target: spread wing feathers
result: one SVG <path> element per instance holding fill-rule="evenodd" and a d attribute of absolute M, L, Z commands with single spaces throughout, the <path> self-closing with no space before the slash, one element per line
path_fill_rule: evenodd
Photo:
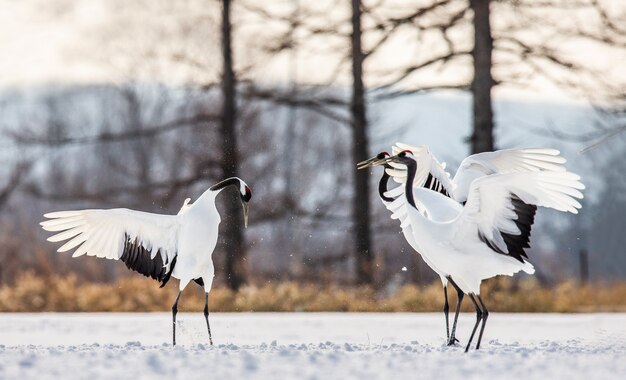
<path fill-rule="evenodd" d="M 391 213 L 391 219 L 398 219 L 401 223 L 401 228 L 404 229 L 410 225 L 410 220 L 408 217 L 408 211 L 407 209 L 408 205 L 406 201 L 404 196 L 399 196 L 393 201 L 387 204 L 386 207 Z M 418 204 L 418 210 L 422 210 L 422 214 L 425 214 L 424 208 L 419 206 L 424 206 L 418 201 L 416 201 L 417 206 Z M 385 193 L 388 194 L 389 192 Z"/>
<path fill-rule="evenodd" d="M 124 209 L 111 209 L 109 210 L 87 210 L 54 212 L 43 215 L 49 219 L 40 223 L 44 230 L 58 233 L 50 237 L 47 241 L 56 242 L 67 241 L 56 251 L 63 252 L 75 249 L 73 257 L 85 255 L 117 260 L 122 260 L 128 268 L 154 279 L 162 281 L 171 274 L 174 260 L 177 254 L 177 239 L 179 227 L 178 217 L 174 216 L 153 214 Z"/>
<path fill-rule="evenodd" d="M 496 252 L 512 256 L 522 262 L 526 255 L 522 249 L 529 247 L 530 234 L 537 206 L 552 208 L 557 210 L 576 214 L 582 205 L 576 199 L 582 199 L 583 195 L 580 191 L 586 187 L 579 181 L 580 177 L 570 172 L 560 172 L 539 171 L 541 172 L 496 174 L 475 180 L 471 185 L 468 200 L 463 210 L 454 222 L 465 238 L 478 232 L 478 238 Z"/>
<path fill-rule="evenodd" d="M 559 151 L 555 149 L 543 148 L 527 148 L 525 149 L 505 149 L 492 152 L 485 152 L 471 155 L 463 160 L 455 176 L 460 175 L 463 169 L 468 167 L 475 166 L 480 167 L 486 174 L 503 173 L 517 171 L 539 171 L 543 170 L 552 171 L 565 171 L 563 164 L 567 161 L 561 156 Z"/>
<path fill-rule="evenodd" d="M 392 154 L 397 154 L 404 150 L 410 150 L 413 154 L 417 162 L 417 169 L 414 181 L 414 186 L 427 188 L 441 193 L 447 196 L 452 193 L 453 185 L 450 179 L 450 175 L 445 169 L 445 164 L 440 163 L 429 150 L 426 146 L 413 146 L 401 143 L 397 143 L 392 148 Z M 407 177 L 407 173 L 404 165 L 392 163 L 390 165 L 395 169 L 387 169 L 387 173 L 392 176 L 395 181 L 400 183 L 404 183 Z"/>
<path fill-rule="evenodd" d="M 395 198 L 394 201 L 388 203 L 386 207 L 391 213 L 391 219 L 396 219 L 400 220 L 403 229 L 410 225 L 410 220 L 408 217 L 408 211 L 407 207 L 412 207 L 407 202 L 404 193 L 404 184 L 386 192 L 385 195 L 391 198 Z M 429 208 L 423 203 L 419 199 L 415 199 L 416 205 L 419 212 L 426 217 L 429 218 Z"/>
<path fill-rule="evenodd" d="M 472 182 L 476 179 L 484 176 L 498 173 L 548 171 L 562 172 L 566 170 L 563 165 L 566 161 L 560 154 L 558 150 L 546 148 L 528 148 L 524 149 L 509 149 L 480 153 L 469 156 L 462 161 L 452 181 L 455 191 L 454 198 L 461 202 L 465 201 Z"/>
<path fill-rule="evenodd" d="M 410 220 L 408 216 L 407 204 L 404 196 L 399 196 L 393 201 L 387 204 L 386 207 L 392 213 L 391 218 L 393 219 L 397 219 L 401 222 L 400 226 L 407 241 L 411 247 L 417 251 L 419 251 L 419 249 L 412 233 L 405 233 L 410 230 Z M 398 189 L 402 190 L 403 185 L 391 191 L 396 193 Z M 401 190 L 398 194 L 402 194 Z"/>

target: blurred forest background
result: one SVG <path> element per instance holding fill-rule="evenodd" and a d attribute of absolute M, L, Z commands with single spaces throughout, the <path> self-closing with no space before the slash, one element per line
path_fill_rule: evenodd
<path fill-rule="evenodd" d="M 506 310 L 575 311 L 574 299 L 625 308 L 626 247 L 626 161 L 626 2 L 619 0 L 373 0 L 363 1 L 237 0 L 131 1 L 113 0 L 0 0 L 0 310 L 167 310 L 172 297 L 155 289 L 129 300 L 128 290 L 148 286 L 120 263 L 56 253 L 38 224 L 44 212 L 81 208 L 129 208 L 160 213 L 177 213 L 187 196 L 193 200 L 219 179 L 237 174 L 253 187 L 249 228 L 244 230 L 236 195 L 229 194 L 217 199 L 223 222 L 215 259 L 218 310 L 439 310 L 439 296 L 431 285 L 436 277 L 407 244 L 377 197 L 378 170 L 357 171 L 355 164 L 400 141 L 414 145 L 425 144 L 453 170 L 470 153 L 512 147 L 555 147 L 568 159 L 568 169 L 581 175 L 587 187 L 581 215 L 565 216 L 540 209 L 529 255 L 538 271 L 534 279 L 492 281 L 490 285 L 506 305 L 518 300 L 528 307 L 501 307 Z M 91 302 L 72 292 L 81 283 L 91 283 Z M 272 305 L 278 299 L 291 299 L 287 306 Z M 523 303 L 535 291 L 537 304 Z M 606 296 L 593 296 L 594 285 Z M 567 303 L 550 297 L 569 296 Z M 348 301 L 369 300 L 360 306 Z M 332 290 L 321 295 L 319 286 Z M 376 306 L 375 297 L 387 300 Z"/>

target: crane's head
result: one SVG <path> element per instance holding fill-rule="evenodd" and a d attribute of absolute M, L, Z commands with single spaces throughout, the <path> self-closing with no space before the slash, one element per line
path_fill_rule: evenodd
<path fill-rule="evenodd" d="M 388 159 L 390 156 L 389 152 L 384 151 L 382 152 L 381 152 L 375 156 L 366 160 L 362 161 L 357 164 L 357 168 L 360 169 L 368 168 L 369 167 L 382 165 L 386 159 Z"/>
<path fill-rule="evenodd" d="M 412 162 L 415 163 L 416 161 L 414 154 L 411 150 L 404 150 L 393 156 L 392 156 L 376 161 L 373 165 L 388 165 L 390 162 L 402 164 L 406 165 Z"/>
<path fill-rule="evenodd" d="M 212 186 L 209 190 L 218 193 L 225 188 L 229 186 L 234 186 L 239 185 L 239 189 L 240 197 L 242 204 L 244 212 L 244 221 L 245 227 L 247 227 L 248 221 L 248 204 L 252 196 L 250 187 L 241 179 L 237 177 L 230 177 Z"/>
<path fill-rule="evenodd" d="M 405 162 L 409 159 L 411 160 L 415 160 L 414 153 L 410 150 L 404 150 L 402 151 L 396 155 L 389 158 L 390 161 L 397 162 Z"/>

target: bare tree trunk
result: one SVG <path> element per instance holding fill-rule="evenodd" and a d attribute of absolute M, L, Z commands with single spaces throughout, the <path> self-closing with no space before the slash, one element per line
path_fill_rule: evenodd
<path fill-rule="evenodd" d="M 470 0 L 470 6 L 473 10 L 474 38 L 473 60 L 474 68 L 474 78 L 471 88 L 473 95 L 473 133 L 471 137 L 471 145 L 472 153 L 490 151 L 494 149 L 493 126 L 493 116 L 491 96 L 491 90 L 494 83 L 491 72 L 493 43 L 490 24 L 490 0 Z"/>
<path fill-rule="evenodd" d="M 362 69 L 364 57 L 361 44 L 361 0 L 352 0 L 352 58 L 353 92 L 351 105 L 353 137 L 352 146 L 353 163 L 366 159 L 368 154 L 367 122 Z M 370 237 L 369 192 L 368 175 L 367 171 L 357 170 L 355 165 L 352 165 L 354 177 L 353 218 L 358 283 L 372 284 L 373 280 L 373 255 L 371 250 Z"/>
<path fill-rule="evenodd" d="M 17 163 L 14 169 L 9 178 L 8 183 L 2 188 L 0 188 L 0 211 L 7 204 L 11 196 L 18 188 L 21 184 L 23 180 L 29 172 L 32 165 L 32 162 L 24 162 L 20 163 Z"/>
<path fill-rule="evenodd" d="M 286 250 L 285 254 L 288 254 L 291 259 L 289 266 L 289 273 L 296 278 L 301 278 L 304 272 L 305 250 L 296 248 L 295 243 L 297 231 L 295 227 L 293 210 L 296 197 L 293 184 L 294 176 L 294 161 L 288 158 L 285 162 L 285 190 L 286 212 L 282 222 L 281 236 L 281 240 Z M 297 99 L 298 87 L 298 47 L 296 38 L 296 34 L 300 16 L 300 0 L 293 0 L 293 4 L 294 8 L 290 25 L 289 43 L 291 47 L 289 61 L 289 69 L 288 73 L 290 80 L 290 90 L 292 99 Z M 293 156 L 294 145 L 298 118 L 298 106 L 294 103 L 288 104 L 288 117 L 284 148 L 284 156 L 289 158 Z"/>
<path fill-rule="evenodd" d="M 141 107 L 140 90 L 133 82 L 120 90 L 125 101 L 126 113 L 122 122 L 125 130 L 133 131 L 140 134 L 143 129 L 144 125 L 141 114 Z M 154 153 L 150 142 L 144 139 L 129 143 L 133 148 L 132 154 L 135 160 L 133 164 L 137 169 L 137 178 L 140 184 L 144 184 L 151 183 L 151 173 L 152 161 Z M 150 201 L 153 195 L 149 186 L 141 186 L 138 195 L 138 201 L 144 204 Z"/>
<path fill-rule="evenodd" d="M 236 129 L 237 116 L 236 95 L 236 80 L 233 67 L 231 40 L 230 0 L 223 0 L 222 17 L 222 44 L 223 62 L 222 85 L 223 105 L 221 117 L 221 133 L 223 150 L 221 160 L 221 167 L 224 178 L 228 177 L 237 176 L 238 170 L 237 138 Z M 245 255 L 240 206 L 237 194 L 227 193 L 223 198 L 226 204 L 222 227 L 222 232 L 225 243 L 226 253 L 226 263 L 227 285 L 234 290 L 238 290 L 246 281 Z"/>

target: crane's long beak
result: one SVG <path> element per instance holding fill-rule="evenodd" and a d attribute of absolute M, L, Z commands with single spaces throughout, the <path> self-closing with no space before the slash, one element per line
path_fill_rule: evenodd
<path fill-rule="evenodd" d="M 242 201 L 242 203 L 244 214 L 244 225 L 246 229 L 248 225 L 248 217 L 249 207 L 247 202 Z"/>
<path fill-rule="evenodd" d="M 376 156 L 372 157 L 372 158 L 362 161 L 357 164 L 357 169 L 362 169 L 383 164 L 386 160 L 387 159 L 380 159 Z"/>

